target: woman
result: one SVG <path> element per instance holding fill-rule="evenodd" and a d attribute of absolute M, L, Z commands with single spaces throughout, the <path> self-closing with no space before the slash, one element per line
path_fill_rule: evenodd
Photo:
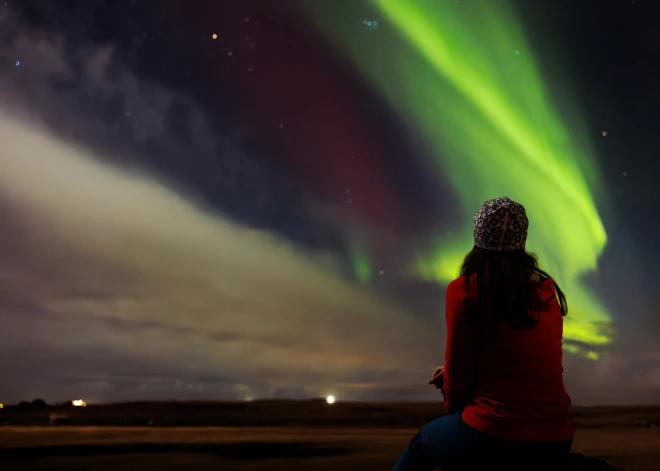
<path fill-rule="evenodd" d="M 549 275 L 539 268 L 535 256 L 525 251 L 528 221 L 524 207 L 505 196 L 484 203 L 474 218 L 474 248 L 465 258 L 458 278 L 447 286 L 446 301 L 447 340 L 444 366 L 437 368 L 429 382 L 443 391 L 446 415 L 424 426 L 413 439 L 395 467 L 395 471 L 410 470 L 429 471 L 440 465 L 444 469 L 474 469 L 485 464 L 490 470 L 498 465 L 505 469 L 562 469 L 560 464 L 568 458 L 574 433 L 570 399 L 563 385 L 562 350 L 563 316 L 567 315 L 567 304 L 563 293 Z"/>

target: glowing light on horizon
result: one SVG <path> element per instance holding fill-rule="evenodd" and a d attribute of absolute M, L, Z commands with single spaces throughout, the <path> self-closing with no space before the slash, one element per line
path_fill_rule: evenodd
<path fill-rule="evenodd" d="M 326 398 L 326 400 L 327 404 L 331 405 L 335 403 L 336 401 L 335 397 L 332 395 L 328 395 Z"/>
<path fill-rule="evenodd" d="M 74 407 L 86 407 L 86 404 L 84 400 L 80 399 L 78 399 L 71 401 L 71 403 Z"/>

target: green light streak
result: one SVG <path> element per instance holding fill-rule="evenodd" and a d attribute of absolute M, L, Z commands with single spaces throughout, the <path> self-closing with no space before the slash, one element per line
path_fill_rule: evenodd
<path fill-rule="evenodd" d="M 587 140 L 580 140 L 579 116 L 560 117 L 545 86 L 514 14 L 495 1 L 475 1 L 468 5 L 439 0 L 372 0 L 380 15 L 378 32 L 359 27 L 362 19 L 322 1 L 308 5 L 315 18 L 322 14 L 324 27 L 366 78 L 397 112 L 420 149 L 432 148 L 431 156 L 421 162 L 445 181 L 448 176 L 460 199 L 465 219 L 458 231 L 461 235 L 451 243 L 437 244 L 432 253 L 418 253 L 414 268 L 421 277 L 446 283 L 455 278 L 462 259 L 472 245 L 472 216 L 484 200 L 505 195 L 525 205 L 530 219 L 529 248 L 538 254 L 543 265 L 561 284 L 568 296 L 570 312 L 565 324 L 565 338 L 589 345 L 605 345 L 611 341 L 608 313 L 581 281 L 584 275 L 597 269 L 597 262 L 608 238 L 595 205 L 593 193 L 598 183 L 598 173 Z M 596 359 L 597 353 L 585 352 L 588 358 Z"/>
<path fill-rule="evenodd" d="M 597 360 L 601 357 L 599 353 L 591 350 L 581 349 L 579 346 L 571 344 L 564 344 L 563 349 L 577 356 L 590 360 Z"/>
<path fill-rule="evenodd" d="M 362 282 L 367 282 L 371 280 L 373 273 L 371 265 L 368 259 L 363 256 L 357 255 L 352 259 L 355 277 Z"/>
<path fill-rule="evenodd" d="M 371 255 L 368 249 L 369 245 L 365 235 L 356 230 L 352 230 L 347 236 L 347 248 L 349 255 L 349 261 L 354 277 L 359 281 L 365 283 L 371 281 L 374 274 L 374 270 L 371 261 Z"/>

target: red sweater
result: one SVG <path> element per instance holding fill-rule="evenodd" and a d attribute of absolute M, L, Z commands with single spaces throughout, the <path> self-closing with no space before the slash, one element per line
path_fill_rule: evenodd
<path fill-rule="evenodd" d="M 504 439 L 534 441 L 561 441 L 573 438 L 574 431 L 570 397 L 566 393 L 563 382 L 562 351 L 563 321 L 551 279 L 539 284 L 540 299 L 552 299 L 549 310 L 541 313 L 539 323 L 530 330 L 514 330 L 503 320 L 498 320 L 495 327 L 481 316 L 474 327 L 468 321 L 463 302 L 466 297 L 464 278 L 460 277 L 448 285 L 446 296 L 447 336 L 444 379 L 445 409 L 450 413 L 463 409 L 462 418 L 470 426 L 481 432 Z"/>

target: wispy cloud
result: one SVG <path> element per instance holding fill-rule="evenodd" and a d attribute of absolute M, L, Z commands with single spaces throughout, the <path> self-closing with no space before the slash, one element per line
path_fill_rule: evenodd
<path fill-rule="evenodd" d="M 12 274 L 17 291 L 12 291 L 4 322 L 15 325 L 11 338 L 2 338 L 7 347 L 44 346 L 84 352 L 98 347 L 139 358 L 165 360 L 176 366 L 194 365 L 197 370 L 217 371 L 250 379 L 247 372 L 268 369 L 280 372 L 280 383 L 298 384 L 300 372 L 317 379 L 316 387 L 328 387 L 361 368 L 406 370 L 415 357 L 423 356 L 433 336 L 404 312 L 342 278 L 341 274 L 298 252 L 295 246 L 269 233 L 247 229 L 201 209 L 148 176 L 105 165 L 82 149 L 59 141 L 44 130 L 2 114 L 0 138 L 6 144 L 0 157 L 0 197 L 12 214 L 20 214 L 20 221 L 5 229 L 5 238 L 22 241 L 22 252 L 5 272 Z M 31 255 L 25 264 L 21 254 Z"/>
<path fill-rule="evenodd" d="M 160 157 L 175 170 L 197 165 L 218 173 L 217 186 L 232 187 L 235 175 L 261 180 L 259 168 L 229 156 L 233 164 L 223 167 L 204 159 L 204 151 L 218 152 L 217 139 L 199 108 L 186 96 L 140 79 L 114 59 L 112 47 L 67 47 L 61 35 L 25 34 L 11 21 L 4 23 L 5 48 L 1 48 L 0 138 L 4 144 L 0 157 L 0 212 L 4 221 L 0 242 L 7 255 L 0 263 L 0 317 L 3 323 L 0 368 L 12 372 L 15 400 L 27 394 L 60 394 L 58 387 L 72 374 L 81 386 L 106 399 L 126 396 L 127 378 L 114 372 L 130 363 L 142 366 L 138 376 L 147 377 L 166 368 L 179 379 L 158 381 L 159 386 L 136 383 L 145 396 L 196 394 L 235 396 L 282 395 L 284 391 L 313 394 L 343 382 L 356 381 L 361 371 L 383 371 L 394 382 L 393 370 L 406 377 L 410 360 L 436 350 L 430 331 L 390 301 L 344 278 L 333 254 L 306 250 L 272 232 L 252 229 L 200 203 L 198 185 L 185 185 L 185 171 L 176 183 L 147 169 L 160 166 L 151 159 Z M 186 118 L 176 130 L 168 116 L 185 102 Z M 219 373 L 224 378 L 222 387 L 193 379 Z M 19 381 L 16 374 L 23 368 L 34 372 L 31 381 Z M 162 153 L 148 154 L 155 143 Z M 176 381 L 196 385 L 181 389 Z"/>

